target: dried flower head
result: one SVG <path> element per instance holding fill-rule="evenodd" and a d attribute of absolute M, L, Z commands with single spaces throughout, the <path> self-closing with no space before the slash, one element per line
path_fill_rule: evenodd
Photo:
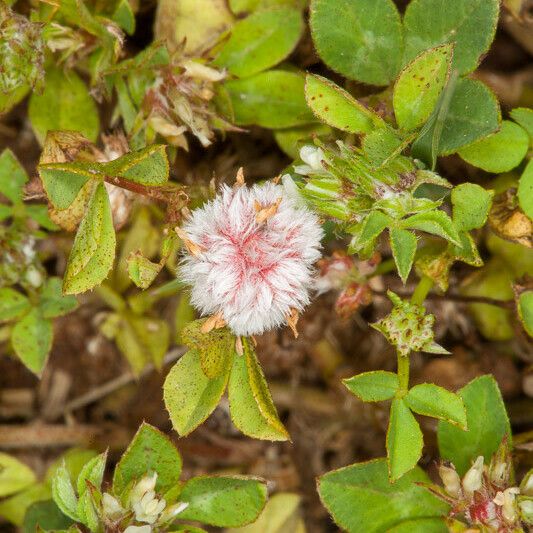
<path fill-rule="evenodd" d="M 300 311 L 309 303 L 309 292 L 313 285 L 313 265 L 320 256 L 320 243 L 322 231 L 316 216 L 298 203 L 281 185 L 267 183 L 249 188 L 244 185 L 233 187 L 223 186 L 216 198 L 193 212 L 180 233 L 187 238 L 185 243 L 189 253 L 185 256 L 180 269 L 180 278 L 192 288 L 191 302 L 203 315 L 218 315 L 237 336 L 259 334 L 288 322 L 295 312 Z"/>

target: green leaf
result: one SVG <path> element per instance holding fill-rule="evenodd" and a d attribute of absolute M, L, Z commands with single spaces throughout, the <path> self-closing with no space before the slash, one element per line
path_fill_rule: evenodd
<path fill-rule="evenodd" d="M 11 108 L 24 99 L 31 88 L 27 85 L 23 85 L 7 93 L 0 91 L 0 114 L 3 114 L 10 110 Z"/>
<path fill-rule="evenodd" d="M 257 519 L 252 524 L 239 528 L 226 530 L 226 533 L 283 533 L 287 532 L 296 533 L 305 533 L 305 528 L 299 508 L 301 501 L 301 496 L 291 493 L 279 492 L 269 497 L 265 507 Z"/>
<path fill-rule="evenodd" d="M 415 467 L 422 454 L 423 442 L 423 436 L 418 423 L 403 399 L 394 399 L 391 406 L 390 417 L 386 440 L 389 476 L 392 481 L 397 480 Z"/>
<path fill-rule="evenodd" d="M 509 420 L 506 411 L 498 386 L 493 377 L 488 375 L 476 378 L 458 392 L 459 396 L 463 399 L 466 409 L 468 430 L 464 431 L 446 421 L 440 421 L 437 432 L 440 454 L 442 458 L 453 463 L 460 475 L 464 475 L 473 462 L 478 456 L 483 455 L 487 463 L 498 448 L 503 438 L 507 436 L 509 444 L 511 443 L 511 432 Z"/>
<path fill-rule="evenodd" d="M 519 165 L 525 156 L 527 152 L 529 144 L 529 137 L 527 133 L 524 129 L 513 122 L 504 120 L 499 131 L 474 143 L 462 148 L 458 152 L 462 159 L 475 166 L 489 172 L 496 173 L 500 173 L 509 171 Z"/>
<path fill-rule="evenodd" d="M 492 203 L 494 192 L 472 183 L 464 183 L 454 187 L 451 193 L 451 200 L 453 207 L 453 221 L 456 227 L 463 232 L 482 227 L 486 222 Z"/>
<path fill-rule="evenodd" d="M 36 482 L 36 477 L 32 470 L 26 465 L 12 456 L 4 453 L 0 453 L 0 497 L 8 496 L 16 493 L 28 487 Z"/>
<path fill-rule="evenodd" d="M 52 231 L 58 230 L 59 228 L 50 218 L 48 211 L 48 207 L 43 204 L 31 205 L 25 204 L 25 211 L 28 217 L 33 219 L 35 221 L 41 226 L 46 229 Z"/>
<path fill-rule="evenodd" d="M 30 120 L 39 142 L 43 144 L 47 132 L 51 130 L 74 130 L 80 132 L 91 141 L 96 141 L 100 129 L 98 110 L 85 84 L 77 74 L 70 68 L 67 75 L 64 70 L 59 68 L 51 68 L 47 70 L 45 89 L 41 95 L 35 92 L 30 97 L 28 113 Z"/>
<path fill-rule="evenodd" d="M 386 127 L 384 121 L 377 115 L 360 103 L 346 91 L 332 82 L 318 75 L 308 74 L 306 78 L 305 93 L 307 103 L 315 115 L 324 122 L 335 128 L 352 133 L 370 133 L 375 127 L 382 128 Z"/>
<path fill-rule="evenodd" d="M 401 19 L 397 9 L 391 0 L 312 0 L 310 20 L 312 36 L 318 54 L 329 67 L 348 78 L 375 85 L 387 85 L 396 75 L 401 65 L 403 42 Z"/>
<path fill-rule="evenodd" d="M 355 395 L 364 402 L 374 402 L 387 400 L 394 397 L 399 387 L 398 376 L 394 373 L 386 371 L 372 371 L 359 374 L 347 379 L 343 380 L 344 385 Z"/>
<path fill-rule="evenodd" d="M 116 7 L 111 18 L 115 22 L 131 36 L 135 31 L 135 16 L 131 6 L 129 0 L 118 0 Z"/>
<path fill-rule="evenodd" d="M 78 476 L 76 484 L 77 486 L 77 491 L 80 497 L 88 491 L 88 482 L 98 489 L 99 489 L 102 483 L 107 457 L 107 451 L 92 458 L 84 464 Z"/>
<path fill-rule="evenodd" d="M 140 251 L 132 252 L 127 259 L 127 269 L 129 277 L 137 287 L 144 289 L 148 288 L 153 282 L 164 266 L 159 263 L 155 263 L 144 257 Z"/>
<path fill-rule="evenodd" d="M 153 186 L 160 186 L 168 183 L 169 173 L 169 164 L 166 151 L 166 147 L 163 145 L 153 144 L 140 150 L 128 153 L 119 158 L 107 163 L 100 165 L 102 172 L 110 176 L 117 176 L 125 178 L 130 181 L 144 185 Z"/>
<path fill-rule="evenodd" d="M 393 95 L 393 106 L 398 125 L 405 130 L 412 130 L 422 125 L 431 115 L 448 80 L 453 52 L 453 45 L 446 45 L 428 50 L 422 53 L 406 66 L 395 83 Z"/>
<path fill-rule="evenodd" d="M 260 9 L 264 9 L 272 7 L 287 6 L 295 7 L 301 9 L 307 7 L 307 0 L 229 0 L 229 5 L 233 13 L 237 15 L 254 11 Z"/>
<path fill-rule="evenodd" d="M 375 240 L 393 221 L 389 216 L 378 210 L 372 210 L 365 220 L 359 238 L 360 245 L 365 245 Z"/>
<path fill-rule="evenodd" d="M 300 73 L 278 70 L 270 70 L 245 79 L 227 81 L 223 86 L 227 92 L 232 104 L 235 124 L 240 125 L 256 124 L 268 128 L 285 128 L 310 123 L 316 121 L 306 104 L 304 92 L 304 78 Z"/>
<path fill-rule="evenodd" d="M 519 204 L 524 213 L 533 221 L 533 159 L 527 165 L 523 173 L 520 178 L 517 193 Z"/>
<path fill-rule="evenodd" d="M 246 435 L 254 438 L 273 441 L 290 439 L 287 431 L 279 419 L 277 412 L 272 400 L 265 378 L 254 351 L 248 339 L 242 339 L 244 352 L 243 356 L 235 355 L 228 390 L 231 418 L 236 427 Z"/>
<path fill-rule="evenodd" d="M 115 253 L 116 238 L 113 223 L 111 209 L 107 193 L 103 183 L 99 183 L 90 199 L 87 211 L 79 226 L 68 261 L 63 284 L 63 289 L 66 294 L 76 294 L 90 289 L 102 282 L 107 276 L 113 264 Z"/>
<path fill-rule="evenodd" d="M 433 384 L 424 383 L 415 386 L 409 390 L 408 394 L 404 397 L 404 401 L 411 410 L 419 414 L 444 420 L 457 425 L 462 429 L 466 429 L 467 424 L 465 407 L 461 398 L 457 395 L 443 388 Z"/>
<path fill-rule="evenodd" d="M 14 325 L 11 335 L 11 340 L 14 351 L 27 368 L 38 375 L 42 372 L 52 345 L 53 332 L 52 323 L 49 319 L 43 318 L 38 308 L 34 308 Z"/>
<path fill-rule="evenodd" d="M 182 45 L 183 52 L 190 57 L 199 57 L 202 53 L 211 48 L 221 34 L 229 28 L 234 21 L 234 17 L 230 11 L 226 0 L 159 0 L 154 29 L 156 40 L 167 40 L 169 49 L 173 50 Z"/>
<path fill-rule="evenodd" d="M 77 498 L 69 474 L 64 462 L 57 470 L 52 480 L 52 494 L 54 501 L 62 512 L 69 517 L 76 521 L 78 520 L 77 507 Z"/>
<path fill-rule="evenodd" d="M 499 0 L 454 0 L 444 3 L 440 0 L 413 0 L 408 6 L 404 16 L 405 38 L 405 62 L 409 61 L 422 51 L 446 43 L 455 43 L 455 48 L 452 68 L 457 69 L 461 74 L 473 71 L 477 66 L 483 54 L 487 52 L 495 34 L 499 10 Z"/>
<path fill-rule="evenodd" d="M 438 150 L 439 154 L 449 154 L 464 146 L 484 137 L 497 130 L 500 123 L 500 109 L 496 98 L 490 89 L 480 81 L 466 78 L 459 80 L 452 96 L 444 124 Z"/>
<path fill-rule="evenodd" d="M 389 482 L 385 458 L 352 465 L 328 473 L 320 477 L 318 483 L 318 490 L 322 501 L 332 515 L 334 520 L 342 529 L 356 533 L 383 533 L 407 520 L 424 519 L 445 516 L 448 511 L 448 505 L 416 483 L 428 483 L 429 479 L 421 468 L 416 467 L 394 483 Z"/>
<path fill-rule="evenodd" d="M 262 480 L 236 476 L 207 476 L 194 478 L 186 482 L 180 495 L 180 501 L 189 503 L 188 507 L 179 515 L 180 519 L 197 521 L 202 523 L 220 527 L 238 527 L 254 521 L 265 506 L 267 493 L 266 485 Z"/>
<path fill-rule="evenodd" d="M 420 136 L 412 146 L 415 151 L 420 147 L 431 146 L 431 151 L 438 155 L 447 155 L 455 152 L 460 148 L 476 141 L 498 130 L 501 118 L 499 104 L 493 92 L 480 81 L 467 78 L 460 78 L 450 90 L 449 98 L 443 98 L 440 103 L 446 109 L 437 108 L 434 114 L 428 123 L 429 128 L 423 128 Z M 438 112 L 443 111 L 442 116 Z"/>
<path fill-rule="evenodd" d="M 87 462 L 98 454 L 93 450 L 81 448 L 71 448 L 66 452 L 51 465 L 46 472 L 45 483 L 50 484 L 58 469 L 63 465 L 65 466 L 69 474 L 72 483 L 76 483 L 82 469 Z"/>
<path fill-rule="evenodd" d="M 65 210 L 73 204 L 82 190 L 89 180 L 98 176 L 90 172 L 87 164 L 83 163 L 46 163 L 38 166 L 38 170 L 46 193 L 50 201 L 55 208 L 59 210 Z"/>
<path fill-rule="evenodd" d="M 364 137 L 362 141 L 362 146 L 364 154 L 373 168 L 381 167 L 386 165 L 390 162 L 406 148 L 414 140 L 414 133 L 407 136 L 400 136 L 398 131 L 391 128 L 384 129 L 375 129 Z"/>
<path fill-rule="evenodd" d="M 246 77 L 256 74 L 273 66 L 285 59 L 293 50 L 300 39 L 304 26 L 300 11 L 287 7 L 259 10 L 234 25 L 231 31 L 231 35 L 214 61 L 215 66 L 225 67 L 233 74 L 239 77 Z"/>
<path fill-rule="evenodd" d="M 21 317 L 32 307 L 27 297 L 12 288 L 4 287 L 0 289 L 0 321 L 7 321 Z"/>
<path fill-rule="evenodd" d="M 235 337 L 228 328 L 220 328 L 214 329 L 207 333 L 202 333 L 201 329 L 206 319 L 201 319 L 189 323 L 183 328 L 181 336 L 181 341 L 185 344 L 199 353 L 202 369 L 208 378 L 214 378 L 228 372 L 232 362 L 231 360 L 234 352 Z"/>
<path fill-rule="evenodd" d="M 533 292 L 531 289 L 520 294 L 518 298 L 518 303 L 517 307 L 519 316 L 523 326 L 525 330 L 529 336 L 533 337 Z"/>
<path fill-rule="evenodd" d="M 71 519 L 65 516 L 59 509 L 52 499 L 36 502 L 29 506 L 24 517 L 24 522 L 22 528 L 22 533 L 34 533 L 39 531 L 38 527 L 45 531 L 65 530 L 73 523 Z"/>
<path fill-rule="evenodd" d="M 113 477 L 113 490 L 115 494 L 122 494 L 131 481 L 137 481 L 147 474 L 157 472 L 156 492 L 164 493 L 178 484 L 181 473 L 182 460 L 179 452 L 168 436 L 149 424 L 143 422 L 116 466 Z"/>
<path fill-rule="evenodd" d="M 521 126 L 525 129 L 529 136 L 530 140 L 530 144 L 533 145 L 533 109 L 527 108 L 515 108 L 510 112 L 510 116 Z"/>
<path fill-rule="evenodd" d="M 48 500 L 51 496 L 51 492 L 49 486 L 43 483 L 37 483 L 9 498 L 0 501 L 0 516 L 5 519 L 19 526 L 22 526 L 27 508 L 35 502 L 44 500 Z"/>
<path fill-rule="evenodd" d="M 417 238 L 412 232 L 401 228 L 394 227 L 389 229 L 390 237 L 390 242 L 394 260 L 399 274 L 402 281 L 405 284 L 411 270 L 417 248 Z"/>
<path fill-rule="evenodd" d="M 460 238 L 456 229 L 450 217 L 443 210 L 434 210 L 416 214 L 402 220 L 401 224 L 403 228 L 415 229 L 439 236 L 455 244 L 460 245 Z"/>
<path fill-rule="evenodd" d="M 216 407 L 227 385 L 228 373 L 210 380 L 204 373 L 201 366 L 199 352 L 190 349 L 174 366 L 167 375 L 164 386 L 164 401 L 174 428 L 182 436 L 189 434 L 205 420 Z"/>
<path fill-rule="evenodd" d="M 419 518 L 421 519 L 409 520 L 403 522 L 392 528 L 387 530 L 387 533 L 448 533 L 449 530 L 443 518 Z"/>
<path fill-rule="evenodd" d="M 23 188 L 28 179 L 28 177 L 24 169 L 11 150 L 5 149 L 0 155 L 0 194 L 6 197 L 14 204 L 21 204 L 23 199 Z"/>
<path fill-rule="evenodd" d="M 317 123 L 302 126 L 298 126 L 274 131 L 274 138 L 281 149 L 291 158 L 296 159 L 299 157 L 299 149 L 301 145 L 308 144 L 313 142 L 313 138 L 317 138 L 321 139 L 333 136 L 333 130 L 326 124 Z"/>
<path fill-rule="evenodd" d="M 80 497 L 78 501 L 77 508 L 78 520 L 88 528 L 93 533 L 98 532 L 99 526 L 99 521 L 98 516 L 93 499 L 91 491 L 87 489 Z"/>
<path fill-rule="evenodd" d="M 73 310 L 78 306 L 78 302 L 74 296 L 66 296 L 61 293 L 61 279 L 57 277 L 52 277 L 47 279 L 46 283 L 43 288 L 40 295 L 39 307 L 42 315 L 45 318 L 53 318 L 67 314 Z"/>

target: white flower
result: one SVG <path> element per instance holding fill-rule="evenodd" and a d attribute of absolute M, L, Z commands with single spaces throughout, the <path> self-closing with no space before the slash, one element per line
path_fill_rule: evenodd
<path fill-rule="evenodd" d="M 117 520 L 123 516 L 126 512 L 117 499 L 108 493 L 104 493 L 102 498 L 102 502 L 103 512 L 106 517 L 112 521 Z"/>
<path fill-rule="evenodd" d="M 463 478 L 463 488 L 466 494 L 470 496 L 476 491 L 480 489 L 482 485 L 482 480 L 484 460 L 483 456 L 479 456 L 474 463 L 470 469 L 468 470 Z"/>
<path fill-rule="evenodd" d="M 157 472 L 150 476 L 144 476 L 134 487 L 130 495 L 130 505 L 135 514 L 136 521 L 152 524 L 156 522 L 166 506 L 166 501 L 163 499 L 157 499 L 155 491 L 155 487 L 157 479 Z"/>
<path fill-rule="evenodd" d="M 294 169 L 297 174 L 306 175 L 319 173 L 324 173 L 324 166 L 321 164 L 325 157 L 321 148 L 310 145 L 306 145 L 301 148 L 299 153 L 301 160 L 306 164 L 302 165 L 295 165 Z"/>
<path fill-rule="evenodd" d="M 520 493 L 520 490 L 516 487 L 512 487 L 498 492 L 493 500 L 497 505 L 502 507 L 502 515 L 505 520 L 512 523 L 516 520 L 517 516 L 515 505 L 515 501 L 516 495 Z"/>
<path fill-rule="evenodd" d="M 304 207 L 299 207 L 282 186 L 268 182 L 262 185 L 233 187 L 223 186 L 216 198 L 193 212 L 180 233 L 189 239 L 189 252 L 182 261 L 178 277 L 191 287 L 191 303 L 204 315 L 219 314 L 236 335 L 254 335 L 282 325 L 293 312 L 301 311 L 309 302 L 309 292 L 313 284 L 313 265 L 320 256 L 320 243 L 322 231 L 316 216 Z"/>
<path fill-rule="evenodd" d="M 150 491 L 145 493 L 141 500 L 133 504 L 133 510 L 135 514 L 135 518 L 140 522 L 145 522 L 149 524 L 154 524 L 158 519 L 160 514 L 162 513 L 166 506 L 166 501 L 163 499 L 158 499 L 154 491 Z"/>

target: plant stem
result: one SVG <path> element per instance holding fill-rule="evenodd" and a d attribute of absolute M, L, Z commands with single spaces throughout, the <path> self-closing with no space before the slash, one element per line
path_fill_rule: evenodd
<path fill-rule="evenodd" d="M 399 381 L 399 390 L 402 395 L 408 391 L 409 387 L 410 360 L 409 355 L 405 356 L 397 352 L 397 356 L 398 368 L 397 372 Z"/>
<path fill-rule="evenodd" d="M 414 292 L 411 298 L 411 303 L 417 305 L 422 305 L 432 287 L 434 283 L 432 279 L 426 276 L 423 276 L 416 287 Z"/>

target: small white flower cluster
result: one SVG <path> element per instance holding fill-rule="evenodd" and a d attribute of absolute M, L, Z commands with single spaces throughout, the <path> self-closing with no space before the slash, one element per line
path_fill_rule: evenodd
<path fill-rule="evenodd" d="M 135 521 L 143 523 L 143 525 L 129 525 L 124 531 L 124 533 L 152 533 L 154 525 L 167 523 L 174 519 L 177 515 L 187 508 L 188 504 L 183 502 L 179 502 L 173 505 L 167 507 L 165 499 L 157 497 L 155 490 L 157 479 L 157 472 L 142 478 L 135 484 L 129 495 L 127 509 L 125 509 L 115 497 L 107 493 L 103 493 L 102 504 L 103 513 L 105 521 L 116 523 L 121 521 L 128 513 L 132 513 Z"/>
<path fill-rule="evenodd" d="M 217 315 L 237 336 L 258 334 L 291 321 L 287 318 L 302 310 L 310 301 L 309 294 L 314 282 L 313 265 L 320 256 L 320 242 L 323 234 L 317 217 L 297 201 L 291 188 L 269 182 L 250 187 L 238 182 L 233 188 L 224 185 L 217 197 L 194 211 L 181 230 L 189 251 L 182 261 L 179 278 L 191 287 L 191 303 L 204 315 Z"/>

